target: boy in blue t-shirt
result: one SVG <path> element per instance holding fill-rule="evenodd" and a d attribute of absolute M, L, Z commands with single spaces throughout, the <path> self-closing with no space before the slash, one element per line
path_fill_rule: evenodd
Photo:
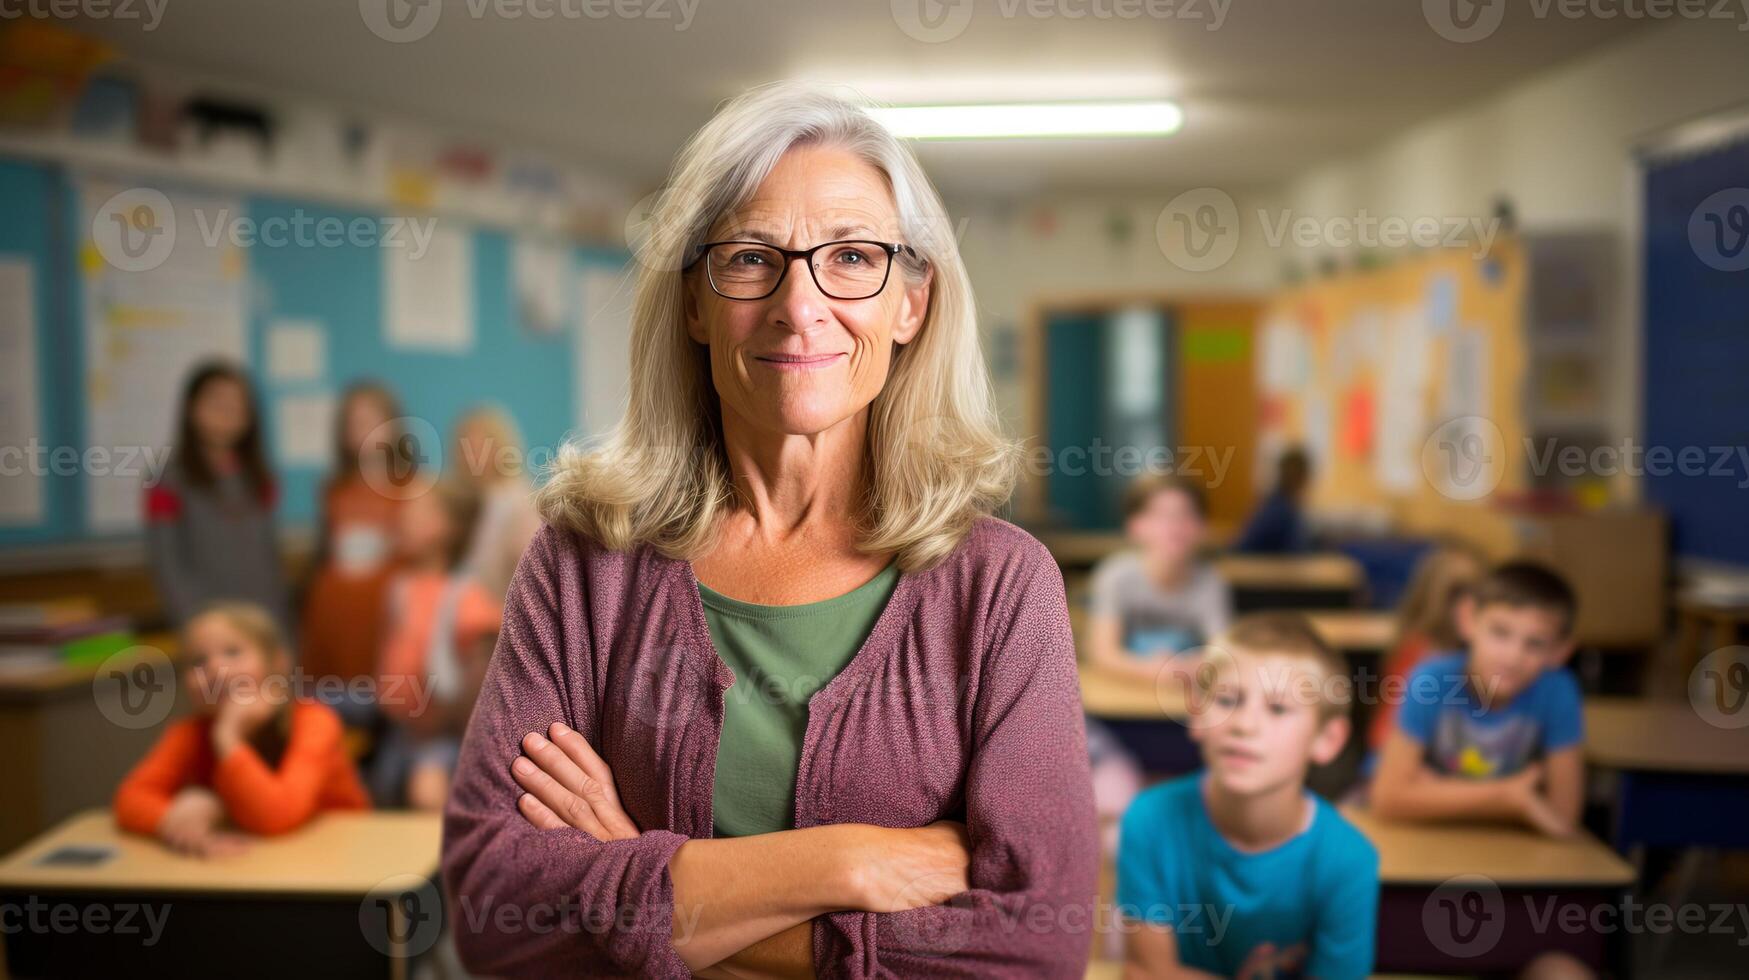
<path fill-rule="evenodd" d="M 1367 976 L 1373 963 L 1379 885 L 1377 852 L 1361 833 L 1303 786 L 1309 765 L 1328 763 L 1338 755 L 1349 734 L 1347 666 L 1297 614 L 1262 614 L 1241 618 L 1211 647 L 1198 671 L 1190 728 L 1204 755 L 1205 771 L 1156 786 L 1138 796 L 1123 818 L 1117 865 L 1117 903 L 1128 928 L 1126 970 L 1151 977 L 1239 976 L 1244 977 L 1314 976 L 1326 980 Z"/>
<path fill-rule="evenodd" d="M 1501 819 L 1520 821 L 1555 837 L 1571 834 L 1578 825 L 1583 799 L 1583 715 L 1579 684 L 1563 667 L 1573 650 L 1571 631 L 1577 604 L 1572 590 L 1557 574 L 1534 563 L 1515 562 L 1500 566 L 1483 579 L 1459 611 L 1458 625 L 1469 651 L 1432 658 L 1409 675 L 1396 729 L 1386 741 L 1371 792 L 1371 805 L 1380 816 L 1406 820 Z"/>

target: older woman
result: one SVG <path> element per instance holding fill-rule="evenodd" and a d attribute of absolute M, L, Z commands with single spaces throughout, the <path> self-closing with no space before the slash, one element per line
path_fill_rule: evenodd
<path fill-rule="evenodd" d="M 606 976 L 1081 976 L 1089 950 L 1097 848 L 1071 637 L 1060 572 L 1036 540 L 990 514 L 1009 495 L 1017 449 L 999 436 L 976 338 L 975 304 L 939 199 L 909 152 L 857 106 L 818 89 L 778 84 L 729 102 L 684 149 L 639 255 L 629 406 L 613 435 L 593 451 L 566 450 L 540 499 L 547 522 L 518 565 L 501 636 L 465 741 L 446 821 L 444 867 L 458 946 L 469 966 L 488 973 Z"/>

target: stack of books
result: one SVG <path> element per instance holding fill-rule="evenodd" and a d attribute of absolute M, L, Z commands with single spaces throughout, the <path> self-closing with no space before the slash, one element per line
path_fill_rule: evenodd
<path fill-rule="evenodd" d="M 78 666 L 93 665 L 137 643 L 129 621 L 125 617 L 101 616 L 90 602 L 68 601 L 0 606 L 0 677 L 18 677 L 70 665 Z"/>

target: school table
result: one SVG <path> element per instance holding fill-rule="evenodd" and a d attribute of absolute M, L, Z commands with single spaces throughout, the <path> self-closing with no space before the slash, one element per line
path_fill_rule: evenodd
<path fill-rule="evenodd" d="M 1370 839 L 1379 852 L 1381 886 L 1376 971 L 1403 973 L 1468 974 L 1517 970 L 1540 952 L 1563 950 L 1597 968 L 1626 966 L 1627 934 L 1619 926 L 1621 907 L 1636 876 L 1631 866 L 1598 840 L 1582 832 L 1565 839 L 1553 839 L 1521 827 L 1503 824 L 1429 824 L 1386 821 L 1361 808 L 1344 807 L 1341 813 Z"/>
<path fill-rule="evenodd" d="M 1337 609 L 1355 607 L 1364 583 L 1364 573 L 1359 563 L 1348 556 L 1336 553 L 1312 553 L 1296 555 L 1223 554 L 1214 560 L 1214 566 L 1232 588 L 1235 609 L 1240 612 L 1280 609 Z"/>
<path fill-rule="evenodd" d="M 1639 846 L 1749 848 L 1749 726 L 1731 728 L 1709 722 L 1686 700 L 1591 698 L 1585 706 L 1585 757 L 1590 766 L 1615 772 L 1617 783 L 1613 833 L 1615 847 L 1625 852 Z"/>
<path fill-rule="evenodd" d="M 1391 611 L 1358 609 L 1314 610 L 1305 611 L 1306 618 L 1324 641 L 1337 651 L 1352 655 L 1376 656 L 1384 653 L 1394 640 L 1396 629 L 1396 615 Z"/>
<path fill-rule="evenodd" d="M 331 812 L 289 835 L 253 839 L 246 853 L 210 861 L 178 855 L 152 839 L 119 831 L 107 809 L 77 814 L 0 862 L 0 908 L 7 908 L 6 963 L 10 977 L 82 975 L 406 977 L 409 959 L 429 949 L 441 928 L 442 910 L 434 880 L 439 863 L 441 816 L 409 812 Z"/>
<path fill-rule="evenodd" d="M 96 664 L 59 664 L 46 669 L 0 676 L 0 787 L 4 787 L 5 805 L 0 807 L 0 854 L 13 849 L 69 815 L 91 807 L 106 805 L 118 782 L 157 741 L 166 721 L 185 713 L 186 701 L 173 669 L 181 653 L 172 634 L 145 634 L 134 650 Z"/>

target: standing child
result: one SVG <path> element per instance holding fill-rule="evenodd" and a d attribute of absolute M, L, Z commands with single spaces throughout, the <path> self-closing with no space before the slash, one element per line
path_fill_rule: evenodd
<path fill-rule="evenodd" d="M 224 602 L 192 617 L 182 634 L 189 661 L 183 683 L 200 713 L 170 725 L 149 754 L 131 771 L 115 793 L 114 808 L 118 824 L 128 831 L 156 836 L 177 850 L 199 856 L 217 856 L 238 851 L 245 839 L 223 828 L 226 821 L 245 832 L 266 835 L 285 833 L 300 826 L 325 809 L 369 809 L 369 801 L 343 746 L 341 722 L 332 710 L 315 702 L 293 698 L 286 676 L 291 660 L 282 635 L 265 609 L 245 604 Z"/>
<path fill-rule="evenodd" d="M 1154 473 L 1137 479 L 1127 488 L 1124 501 L 1125 533 L 1133 548 L 1107 557 L 1094 570 L 1091 581 L 1090 659 L 1099 666 L 1153 684 L 1163 668 L 1184 667 L 1194 658 L 1180 657 L 1225 629 L 1231 618 L 1231 591 L 1212 566 L 1199 559 L 1206 534 L 1204 497 L 1199 486 L 1180 477 Z"/>
<path fill-rule="evenodd" d="M 482 407 L 470 411 L 456 424 L 451 462 L 457 485 L 475 500 L 479 516 L 462 560 L 463 571 L 478 581 L 493 596 L 502 602 L 519 559 L 541 525 L 523 460 L 523 448 L 513 420 L 499 407 Z"/>
<path fill-rule="evenodd" d="M 249 380 L 240 367 L 214 360 L 197 367 L 185 383 L 178 416 L 175 445 L 167 468 L 145 490 L 146 545 L 152 574 L 167 618 L 180 629 L 200 608 L 218 599 L 254 602 L 269 611 L 283 630 L 291 624 L 274 520 L 277 487 L 263 447 L 258 413 Z"/>
<path fill-rule="evenodd" d="M 1460 604 L 1467 602 L 1470 590 L 1487 573 L 1487 563 L 1478 551 L 1467 545 L 1454 542 L 1441 545 L 1420 560 L 1398 612 L 1395 641 L 1383 664 L 1380 690 L 1397 690 L 1420 663 L 1434 653 L 1454 651 L 1462 645 L 1457 623 Z M 1395 724 L 1398 698 L 1382 699 L 1368 726 L 1367 748 L 1372 752 L 1381 751 Z"/>
<path fill-rule="evenodd" d="M 1478 583 L 1471 600 L 1459 607 L 1459 627 L 1469 650 L 1429 659 L 1410 675 L 1396 727 L 1386 743 L 1371 792 L 1372 806 L 1381 816 L 1409 820 L 1515 820 L 1557 837 L 1576 829 L 1583 801 L 1583 716 L 1579 684 L 1564 667 L 1574 648 L 1571 632 L 1577 602 L 1569 586 L 1555 573 L 1531 562 L 1514 562 L 1497 567 Z"/>
<path fill-rule="evenodd" d="M 335 468 L 324 490 L 313 579 L 305 599 L 301 633 L 305 672 L 320 678 L 336 677 L 348 682 L 373 675 L 383 636 L 387 589 L 393 572 L 392 554 L 396 517 L 401 501 L 394 490 L 401 475 L 391 472 L 396 463 L 384 454 L 398 449 L 400 408 L 386 387 L 363 381 L 350 387 L 343 397 L 337 419 Z M 368 724 L 373 713 L 369 703 L 348 701 L 338 705 L 350 725 Z"/>
<path fill-rule="evenodd" d="M 1117 905 L 1136 926 L 1127 940 L 1125 978 L 1314 976 L 1326 980 L 1365 977 L 1372 969 L 1379 887 L 1377 852 L 1361 833 L 1304 786 L 1308 768 L 1337 758 L 1349 733 L 1346 665 L 1300 616 L 1260 613 L 1242 618 L 1204 654 L 1189 727 L 1202 752 L 1206 770 L 1155 786 L 1139 795 L 1124 817 L 1118 859 Z"/>
<path fill-rule="evenodd" d="M 477 511 L 472 497 L 450 484 L 408 501 L 400 514 L 396 547 L 403 569 L 392 584 L 390 626 L 378 676 L 379 707 L 393 725 L 377 761 L 372 781 L 380 799 L 402 799 L 416 809 L 439 810 L 444 804 L 463 733 L 502 619 L 501 600 L 470 577 L 457 572 Z"/>

